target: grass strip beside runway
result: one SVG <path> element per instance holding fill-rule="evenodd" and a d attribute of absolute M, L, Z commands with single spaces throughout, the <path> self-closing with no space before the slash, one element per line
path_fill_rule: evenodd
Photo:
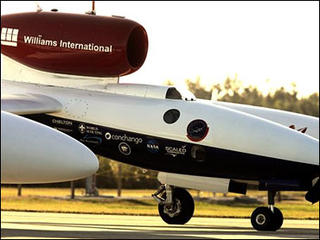
<path fill-rule="evenodd" d="M 131 191 L 124 190 L 124 198 L 118 198 L 112 197 L 114 192 L 110 192 L 101 190 L 99 193 L 110 197 L 94 198 L 81 197 L 81 190 L 78 189 L 76 193 L 76 199 L 72 200 L 68 198 L 69 189 L 40 189 L 34 188 L 30 189 L 26 188 L 22 189 L 22 196 L 18 197 L 15 188 L 1 188 L 1 210 L 35 211 L 46 212 L 83 213 L 112 214 L 145 215 L 158 215 L 157 204 L 154 200 L 149 198 L 153 190 L 129 190 Z M 200 196 L 202 201 L 195 200 L 195 216 L 218 217 L 249 217 L 254 209 L 265 204 L 253 203 L 248 203 L 232 200 L 233 194 L 228 194 L 232 199 L 222 198 L 222 195 L 217 195 L 216 198 Z M 276 203 L 276 206 L 282 210 L 285 219 L 319 219 L 319 203 L 312 205 L 300 197 L 302 196 L 297 194 L 290 199 L 284 196 L 285 200 Z M 257 196 L 262 192 L 251 192 L 250 196 Z M 196 192 L 191 191 L 194 196 Z"/>

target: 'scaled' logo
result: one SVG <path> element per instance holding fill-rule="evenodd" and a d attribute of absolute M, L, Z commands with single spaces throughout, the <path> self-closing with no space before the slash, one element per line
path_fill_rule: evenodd
<path fill-rule="evenodd" d="M 186 151 L 187 153 L 186 145 L 184 145 L 180 147 L 166 146 L 165 149 L 167 153 L 165 154 L 168 154 L 174 157 L 176 157 L 178 155 L 185 155 Z"/>
<path fill-rule="evenodd" d="M 19 29 L 9 28 L 7 28 L 3 27 L 1 31 L 1 45 L 17 47 L 17 45 Z"/>

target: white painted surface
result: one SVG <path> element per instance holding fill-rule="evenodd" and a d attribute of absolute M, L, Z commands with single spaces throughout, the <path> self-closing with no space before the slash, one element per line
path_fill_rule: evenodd
<path fill-rule="evenodd" d="M 319 140 L 271 121 L 225 107 L 212 104 L 205 104 L 198 101 L 167 100 L 112 94 L 101 91 L 93 91 L 60 87 L 35 85 L 30 83 L 13 82 L 2 80 L 2 89 L 6 94 L 33 93 L 45 95 L 54 98 L 64 106 L 61 112 L 51 115 L 70 119 L 148 135 L 187 142 L 191 142 L 187 137 L 186 129 L 189 123 L 196 119 L 202 119 L 207 122 L 210 129 L 207 137 L 198 144 L 214 147 L 286 160 L 319 165 Z M 172 124 L 168 124 L 163 121 L 163 115 L 168 109 L 179 109 L 181 114 L 179 120 Z"/>
<path fill-rule="evenodd" d="M 43 95 L 35 94 L 17 94 L 13 95 L 9 95 L 1 96 L 1 110 L 20 115 L 27 114 L 47 113 L 52 112 L 60 111 L 62 109 L 62 105 L 54 99 Z"/>
<path fill-rule="evenodd" d="M 98 169 L 99 164 L 96 157 L 86 146 L 65 134 L 46 126 L 16 115 L 1 111 L 1 183 L 10 183 L 14 184 L 23 183 L 44 183 L 69 181 L 86 177 L 95 173 Z"/>
<path fill-rule="evenodd" d="M 109 93 L 119 94 L 135 96 L 151 98 L 154 98 L 165 99 L 166 94 L 168 90 L 171 87 L 167 86 L 156 86 L 152 85 L 136 84 L 107 84 L 105 88 L 105 91 Z"/>
<path fill-rule="evenodd" d="M 195 176 L 191 175 L 175 174 L 163 172 L 159 172 L 158 175 L 158 180 L 163 184 L 167 184 L 183 188 L 195 189 L 198 190 L 211 192 L 226 193 L 228 192 L 229 182 L 230 184 L 230 179 L 217 178 L 205 177 Z"/>
<path fill-rule="evenodd" d="M 268 108 L 249 105 L 243 104 L 232 103 L 219 101 L 209 101 L 201 100 L 205 102 L 209 102 L 213 104 L 230 108 L 236 110 L 240 111 L 260 117 L 278 123 L 287 127 L 291 125 L 295 125 L 296 130 L 302 128 L 307 127 L 305 134 L 309 135 L 319 140 L 319 118 L 292 112 L 281 110 Z"/>

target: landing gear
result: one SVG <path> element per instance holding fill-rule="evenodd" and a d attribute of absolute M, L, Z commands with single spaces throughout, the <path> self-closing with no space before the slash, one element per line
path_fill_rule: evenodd
<path fill-rule="evenodd" d="M 254 210 L 251 216 L 251 221 L 252 225 L 256 230 L 263 231 L 274 231 L 278 230 L 282 226 L 283 220 L 283 216 L 281 212 L 278 208 L 274 207 L 274 201 L 275 193 L 277 192 L 272 191 L 268 191 L 268 207 L 259 207 Z"/>
<path fill-rule="evenodd" d="M 166 223 L 171 224 L 185 224 L 190 220 L 193 215 L 194 209 L 194 202 L 192 197 L 189 192 L 184 189 L 180 188 L 176 188 L 166 184 L 167 185 L 162 185 L 156 193 L 152 195 L 154 199 L 156 199 L 158 203 L 158 210 L 161 217 Z"/>
<path fill-rule="evenodd" d="M 272 212 L 270 208 L 266 207 L 259 207 L 254 210 L 254 211 L 251 216 L 251 221 L 252 225 L 256 230 L 263 231 L 274 231 L 278 230 L 281 226 L 283 222 L 283 216 L 281 212 L 278 208 L 274 207 L 274 212 Z"/>

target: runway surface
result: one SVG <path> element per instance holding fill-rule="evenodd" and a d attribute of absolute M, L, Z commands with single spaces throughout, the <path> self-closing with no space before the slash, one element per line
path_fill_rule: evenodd
<path fill-rule="evenodd" d="M 252 229 L 250 219 L 216 218 L 193 218 L 185 225 L 168 225 L 162 221 L 160 217 L 152 216 L 137 216 L 81 214 L 46 213 L 24 212 L 1 211 L 1 238 L 6 239 L 28 238 L 33 239 L 58 238 L 81 239 L 81 238 L 102 239 L 180 239 L 214 238 L 223 239 L 279 239 L 283 238 L 298 239 L 300 238 L 319 239 L 319 220 L 285 220 L 281 229 L 276 232 L 258 232 Z"/>

